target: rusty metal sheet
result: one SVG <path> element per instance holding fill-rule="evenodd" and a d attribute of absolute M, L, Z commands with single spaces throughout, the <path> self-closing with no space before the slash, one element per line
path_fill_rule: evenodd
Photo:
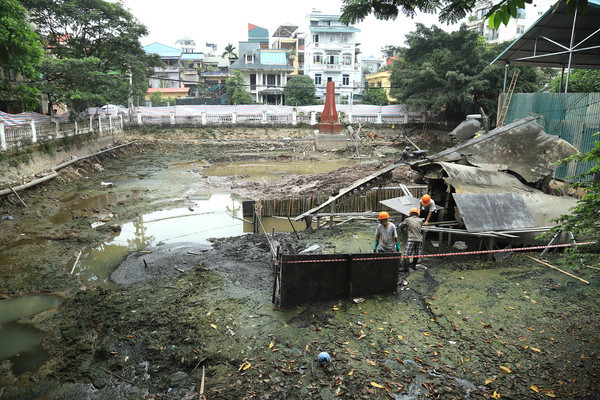
<path fill-rule="evenodd" d="M 578 153 L 577 149 L 566 141 L 545 132 L 542 126 L 536 123 L 534 117 L 529 117 L 517 120 L 510 124 L 495 129 L 478 137 L 470 139 L 458 145 L 431 156 L 424 162 L 417 162 L 413 165 L 418 167 L 432 161 L 457 161 L 457 153 L 468 160 L 468 162 L 483 169 L 512 171 L 524 178 L 526 182 L 534 183 L 551 174 L 554 168 L 553 163 Z"/>
<path fill-rule="evenodd" d="M 493 231 L 510 230 L 522 228 L 527 228 L 537 226 L 521 195 L 514 193 L 495 193 L 491 194 L 473 193 L 453 193 L 453 197 L 455 201 L 466 228 L 470 232 Z"/>

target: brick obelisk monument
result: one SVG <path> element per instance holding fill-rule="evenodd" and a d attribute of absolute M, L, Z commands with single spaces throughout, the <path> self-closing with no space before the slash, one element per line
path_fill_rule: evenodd
<path fill-rule="evenodd" d="M 341 133 L 343 125 L 338 122 L 338 115 L 335 104 L 335 82 L 329 81 L 326 88 L 326 98 L 324 108 L 321 117 L 321 121 L 318 125 L 318 131 L 315 131 L 316 146 L 318 150 L 341 150 L 345 149 L 347 144 L 345 135 Z"/>

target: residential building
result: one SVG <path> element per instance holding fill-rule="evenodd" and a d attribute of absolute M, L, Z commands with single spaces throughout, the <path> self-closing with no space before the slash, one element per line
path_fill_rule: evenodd
<path fill-rule="evenodd" d="M 267 29 L 258 26 L 250 23 L 248 23 L 248 42 L 255 43 L 259 43 L 260 48 L 267 49 L 269 48 L 269 34 Z"/>
<path fill-rule="evenodd" d="M 150 88 L 177 88 L 183 86 L 181 82 L 182 81 L 181 70 L 179 61 L 183 50 L 156 42 L 143 47 L 144 51 L 149 54 L 158 54 L 162 61 L 167 65 L 164 67 L 156 67 L 149 83 Z"/>
<path fill-rule="evenodd" d="M 187 37 L 184 37 L 178 40 L 177 40 L 175 44 L 178 45 L 181 49 L 183 53 L 194 53 L 195 51 L 196 44 L 194 40 Z"/>
<path fill-rule="evenodd" d="M 303 72 L 304 62 L 304 44 L 305 34 L 298 31 L 298 26 L 291 24 L 283 24 L 285 25 L 280 25 L 272 36 L 274 39 L 271 47 L 275 49 L 284 49 L 289 51 L 290 53 L 289 57 L 293 67 L 294 67 L 294 71 L 288 75 L 293 76 Z"/>
<path fill-rule="evenodd" d="M 239 51 L 239 58 L 230 66 L 230 70 L 236 70 L 241 72 L 245 83 L 254 101 L 260 104 L 269 104 L 284 105 L 284 88 L 287 82 L 288 75 L 294 71 L 294 67 L 290 63 L 288 50 L 261 48 L 261 44 L 257 42 L 240 42 L 238 47 Z"/>
<path fill-rule="evenodd" d="M 519 37 L 543 15 L 547 10 L 553 6 L 556 0 L 535 0 L 531 3 L 525 3 L 525 8 L 517 8 L 517 17 L 510 19 L 507 25 L 501 24 L 499 29 L 492 29 L 488 26 L 488 22 L 485 18 L 486 13 L 496 4 L 501 0 L 477 0 L 472 13 L 467 19 L 467 25 L 469 29 L 477 31 L 479 35 L 485 37 L 486 41 L 490 43 L 496 43 L 506 41 L 511 41 Z"/>
<path fill-rule="evenodd" d="M 395 99 L 389 95 L 391 84 L 390 79 L 392 71 L 387 69 L 386 71 L 382 71 L 367 75 L 366 76 L 366 81 L 370 89 L 371 88 L 383 88 L 389 101 L 392 102 L 396 102 L 396 99 Z"/>
<path fill-rule="evenodd" d="M 183 88 L 149 88 L 145 96 L 146 101 L 150 101 L 150 97 L 153 93 L 160 92 L 162 98 L 167 100 L 173 105 L 176 98 L 182 98 L 187 97 L 190 88 L 186 88 L 182 87 Z"/>
<path fill-rule="evenodd" d="M 381 67 L 383 63 L 382 59 L 378 59 L 373 56 L 369 56 L 361 59 L 360 63 L 361 69 L 361 77 L 362 87 L 365 91 L 368 84 L 367 78 L 367 74 L 368 75 L 377 73 Z"/>
<path fill-rule="evenodd" d="M 356 62 L 356 45 L 355 34 L 361 31 L 353 26 L 343 25 L 339 20 L 340 15 L 323 14 L 319 11 L 313 10 L 308 17 L 309 21 L 308 34 L 305 41 L 304 74 L 311 77 L 315 83 L 317 99 L 325 99 L 327 81 L 334 81 L 336 88 L 336 101 L 342 103 L 352 103 L 353 94 L 362 94 L 360 66 Z"/>

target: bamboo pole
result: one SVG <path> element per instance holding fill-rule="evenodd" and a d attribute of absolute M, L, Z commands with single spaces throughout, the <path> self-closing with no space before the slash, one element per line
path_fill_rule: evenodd
<path fill-rule="evenodd" d="M 591 283 L 570 273 L 560 269 L 550 264 L 528 255 L 524 255 L 527 257 L 550 268 L 554 269 L 562 273 L 577 279 L 589 285 Z"/>
<path fill-rule="evenodd" d="M 70 274 L 74 274 L 73 273 L 77 264 L 82 253 L 82 251 L 80 251 L 77 256 L 75 261 L 72 267 Z"/>

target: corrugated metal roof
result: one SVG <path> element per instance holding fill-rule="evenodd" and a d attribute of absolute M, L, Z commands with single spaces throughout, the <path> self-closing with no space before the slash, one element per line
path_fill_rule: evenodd
<path fill-rule="evenodd" d="M 585 13 L 577 13 L 576 18 L 572 15 L 567 15 L 567 8 L 566 1 L 561 1 L 539 18 L 534 24 L 495 59 L 490 64 L 501 63 L 515 65 L 529 65 L 562 68 L 568 66 L 570 56 L 572 53 L 571 67 L 585 69 L 600 69 L 600 0 L 588 0 Z M 571 45 L 571 32 L 574 32 L 573 45 Z M 568 52 L 571 47 L 573 52 Z"/>
<path fill-rule="evenodd" d="M 149 54 L 158 54 L 162 58 L 178 58 L 182 55 L 182 50 L 180 49 L 169 46 L 156 42 L 143 47 L 144 51 Z"/>

